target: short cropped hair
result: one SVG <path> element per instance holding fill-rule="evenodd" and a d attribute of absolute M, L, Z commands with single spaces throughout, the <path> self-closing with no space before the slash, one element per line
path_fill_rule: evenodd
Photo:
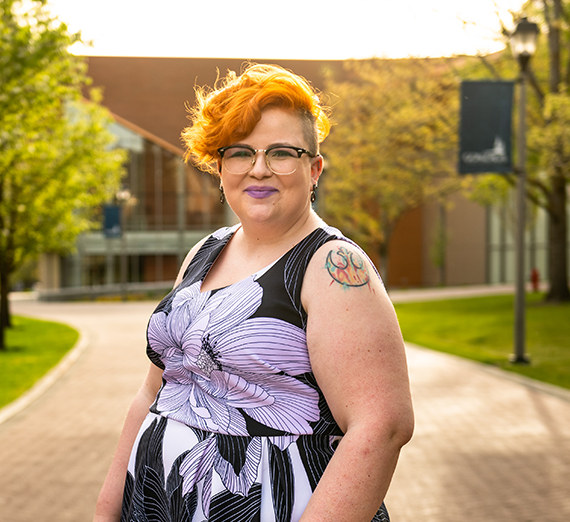
<path fill-rule="evenodd" d="M 319 94 L 305 79 L 279 66 L 252 64 L 239 76 L 229 70 L 225 78 L 217 80 L 214 89 L 196 88 L 196 104 L 187 110 L 192 124 L 184 130 L 181 136 L 186 148 L 185 159 L 202 170 L 215 172 L 214 164 L 219 158 L 218 149 L 236 142 L 249 135 L 261 118 L 263 109 L 275 107 L 297 112 L 302 120 L 303 135 L 312 154 L 319 153 L 319 145 L 326 137 L 330 131 L 329 110 L 321 101 Z"/>

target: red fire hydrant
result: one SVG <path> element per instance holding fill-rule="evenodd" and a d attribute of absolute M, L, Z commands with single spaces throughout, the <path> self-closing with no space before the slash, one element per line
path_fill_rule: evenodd
<path fill-rule="evenodd" d="M 539 290 L 540 276 L 539 272 L 537 268 L 533 268 L 531 271 L 530 278 L 533 292 L 538 292 Z"/>

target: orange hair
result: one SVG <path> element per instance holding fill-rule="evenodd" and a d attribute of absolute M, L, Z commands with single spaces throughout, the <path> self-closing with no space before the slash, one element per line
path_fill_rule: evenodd
<path fill-rule="evenodd" d="M 196 88 L 196 105 L 188 109 L 192 125 L 183 130 L 182 139 L 186 147 L 185 160 L 190 161 L 203 170 L 215 172 L 213 165 L 219 158 L 218 149 L 236 142 L 248 136 L 260 120 L 262 111 L 269 106 L 293 110 L 298 112 L 303 122 L 303 134 L 312 153 L 318 153 L 318 146 L 326 137 L 330 130 L 327 108 L 321 104 L 317 91 L 303 78 L 278 66 L 252 64 L 238 77 L 234 71 L 228 71 L 226 78 L 216 81 L 215 89 Z"/>

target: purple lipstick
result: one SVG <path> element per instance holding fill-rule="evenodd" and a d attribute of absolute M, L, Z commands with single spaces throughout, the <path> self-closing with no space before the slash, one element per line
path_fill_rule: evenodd
<path fill-rule="evenodd" d="M 245 189 L 245 193 L 252 197 L 256 199 L 262 199 L 270 196 L 278 192 L 276 188 L 269 186 L 250 186 Z"/>

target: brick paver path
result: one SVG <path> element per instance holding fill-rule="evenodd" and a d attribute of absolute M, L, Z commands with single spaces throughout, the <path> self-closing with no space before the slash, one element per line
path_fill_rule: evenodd
<path fill-rule="evenodd" d="M 0 425 L 0 522 L 91 522 L 96 499 L 110 463 L 126 411 L 132 398 L 140 386 L 148 367 L 145 351 L 145 326 L 154 307 L 151 303 L 56 303 L 12 302 L 12 311 L 66 322 L 81 329 L 87 335 L 89 345 L 76 363 L 42 396 L 19 414 Z"/>
<path fill-rule="evenodd" d="M 484 370 L 479 365 L 426 350 L 410 347 L 408 355 L 416 415 L 416 431 L 412 442 L 404 448 L 387 501 L 393 522 L 568 522 L 570 518 L 570 400 L 552 395 Z M 126 411 L 147 370 L 144 330 L 154 305 L 150 303 L 57 303 L 13 302 L 13 312 L 65 321 L 81 329 L 88 339 L 88 347 L 74 365 L 44 394 L 21 412 L 0 425 L 0 522 L 90 522 L 96 498 L 111 458 Z"/>
<path fill-rule="evenodd" d="M 410 348 L 408 356 L 416 419 L 416 431 L 413 439 L 404 449 L 387 500 L 394 522 L 570 522 L 570 393 L 563 399 L 484 370 L 480 365 L 427 350 Z"/>

